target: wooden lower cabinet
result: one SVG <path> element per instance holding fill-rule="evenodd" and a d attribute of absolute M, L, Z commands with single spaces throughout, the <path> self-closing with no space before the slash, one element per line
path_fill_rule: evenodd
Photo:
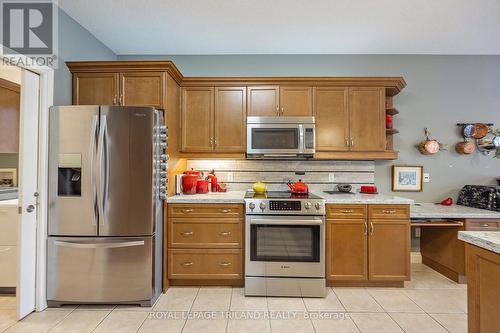
<path fill-rule="evenodd" d="M 368 275 L 367 256 L 367 236 L 365 232 L 366 228 L 366 221 L 355 219 L 353 220 L 343 219 L 337 220 L 327 220 L 327 242 L 328 246 L 327 263 L 327 279 L 334 280 L 367 280 Z"/>
<path fill-rule="evenodd" d="M 167 213 L 168 217 L 167 224 L 167 274 L 170 285 L 243 285 L 243 276 L 244 251 L 243 244 L 243 204 L 168 204 Z"/>
<path fill-rule="evenodd" d="M 327 205 L 326 267 L 328 284 L 340 286 L 345 285 L 359 286 L 364 285 L 383 286 L 381 285 L 403 286 L 403 281 L 410 279 L 410 234 L 409 207 L 405 205 Z M 377 216 L 379 219 L 370 219 L 369 216 Z M 400 218 L 405 211 L 406 219 Z M 393 219 L 392 216 L 398 216 L 398 219 Z"/>
<path fill-rule="evenodd" d="M 409 280 L 410 264 L 410 224 L 408 220 L 374 220 L 369 222 L 368 253 L 368 264 L 369 280 L 376 281 L 376 280 L 389 281 L 400 281 Z"/>
<path fill-rule="evenodd" d="M 468 320 L 468 333 L 495 333 L 499 331 L 500 325 L 500 316 L 498 316 L 498 310 L 500 307 L 500 254 L 466 243 L 466 254 L 467 280 Z"/>
<path fill-rule="evenodd" d="M 231 250 L 225 249 L 218 250 L 210 249 L 171 249 L 169 252 L 169 279 L 243 279 L 242 258 L 242 253 L 240 249 Z"/>

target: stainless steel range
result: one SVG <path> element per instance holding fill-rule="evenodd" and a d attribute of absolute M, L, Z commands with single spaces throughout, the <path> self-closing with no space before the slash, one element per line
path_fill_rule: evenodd
<path fill-rule="evenodd" d="M 325 201 L 319 197 L 311 194 L 305 195 L 294 195 L 289 192 L 268 192 L 264 194 L 256 194 L 248 191 L 245 197 L 246 215 L 246 226 L 245 295 L 254 296 L 285 296 L 308 297 L 326 297 L 325 267 Z"/>

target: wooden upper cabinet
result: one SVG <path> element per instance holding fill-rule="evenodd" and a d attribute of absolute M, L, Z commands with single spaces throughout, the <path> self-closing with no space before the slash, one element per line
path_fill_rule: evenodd
<path fill-rule="evenodd" d="M 279 96 L 280 108 L 279 112 L 281 116 L 313 116 L 313 98 L 312 87 L 288 86 L 280 86 L 280 94 Z"/>
<path fill-rule="evenodd" d="M 15 153 L 19 152 L 20 114 L 20 86 L 12 82 L 0 78 L 0 153 Z"/>
<path fill-rule="evenodd" d="M 319 88 L 314 88 L 314 113 L 316 124 L 316 151 L 342 151 L 349 150 L 349 124 L 348 101 L 348 88 L 337 88 L 329 87 Z"/>
<path fill-rule="evenodd" d="M 128 72 L 120 74 L 120 79 L 121 93 L 119 99 L 120 105 L 133 106 L 149 106 L 163 109 L 165 102 L 164 103 L 166 91 L 165 82 L 165 73 L 159 72 Z"/>
<path fill-rule="evenodd" d="M 384 151 L 386 142 L 385 123 L 385 88 L 349 88 L 349 98 L 348 102 L 349 106 L 350 126 L 350 149 L 353 151 Z"/>
<path fill-rule="evenodd" d="M 279 86 L 256 86 L 247 88 L 248 94 L 248 116 L 278 116 L 279 106 Z"/>
<path fill-rule="evenodd" d="M 119 92 L 119 73 L 73 73 L 73 104 L 78 105 L 114 105 L 118 104 Z"/>
<path fill-rule="evenodd" d="M 213 140 L 212 133 L 214 109 L 214 87 L 184 87 L 181 91 L 182 100 L 181 105 L 181 110 L 182 136 L 181 143 L 182 151 L 189 152 L 208 152 L 213 150 Z"/>
<path fill-rule="evenodd" d="M 215 105 L 214 128 L 214 151 L 219 152 L 246 152 L 246 116 L 247 110 L 246 91 L 246 87 L 215 87 Z"/>
<path fill-rule="evenodd" d="M 366 219 L 339 219 L 337 220 L 328 220 L 327 227 L 327 280 L 367 280 L 368 276 L 367 255 Z"/>
<path fill-rule="evenodd" d="M 410 225 L 409 220 L 370 220 L 369 236 L 368 240 L 369 266 L 369 280 L 390 281 L 403 281 L 409 279 L 410 261 Z"/>

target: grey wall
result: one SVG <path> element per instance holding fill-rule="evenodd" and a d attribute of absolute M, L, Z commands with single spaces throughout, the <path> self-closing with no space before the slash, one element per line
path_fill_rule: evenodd
<path fill-rule="evenodd" d="M 59 12 L 59 41 L 58 39 L 59 47 L 58 53 L 59 61 L 58 68 L 54 74 L 55 78 L 54 95 L 54 105 L 62 105 L 71 104 L 71 75 L 64 61 L 95 60 L 116 60 L 116 56 L 113 51 L 103 44 L 77 22 L 60 9 Z"/>
<path fill-rule="evenodd" d="M 500 177 L 500 160 L 475 154 L 471 156 L 460 156 L 454 152 L 454 145 L 460 138 L 456 123 L 468 121 L 477 122 L 494 122 L 500 129 L 500 56 L 450 56 L 400 55 L 255 55 L 241 56 L 118 56 L 119 59 L 172 59 L 185 76 L 248 75 L 318 76 L 325 75 L 382 76 L 403 75 L 409 85 L 395 98 L 395 104 L 400 111 L 395 121 L 395 126 L 401 132 L 396 138 L 396 147 L 400 152 L 399 160 L 392 162 L 377 162 L 375 171 L 376 183 L 381 191 L 387 193 L 391 192 L 390 165 L 395 164 L 423 165 L 430 174 L 431 182 L 424 185 L 424 191 L 419 193 L 402 192 L 398 194 L 424 202 L 433 202 L 448 196 L 456 197 L 459 189 L 465 184 L 495 184 L 494 178 Z M 431 157 L 420 155 L 413 145 L 423 138 L 423 127 L 430 127 L 433 136 L 448 146 L 450 150 Z"/>

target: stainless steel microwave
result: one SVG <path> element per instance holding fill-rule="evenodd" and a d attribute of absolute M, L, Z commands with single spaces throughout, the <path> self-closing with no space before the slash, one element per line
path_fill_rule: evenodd
<path fill-rule="evenodd" d="M 315 117 L 247 117 L 247 158 L 311 158 L 315 152 Z"/>

